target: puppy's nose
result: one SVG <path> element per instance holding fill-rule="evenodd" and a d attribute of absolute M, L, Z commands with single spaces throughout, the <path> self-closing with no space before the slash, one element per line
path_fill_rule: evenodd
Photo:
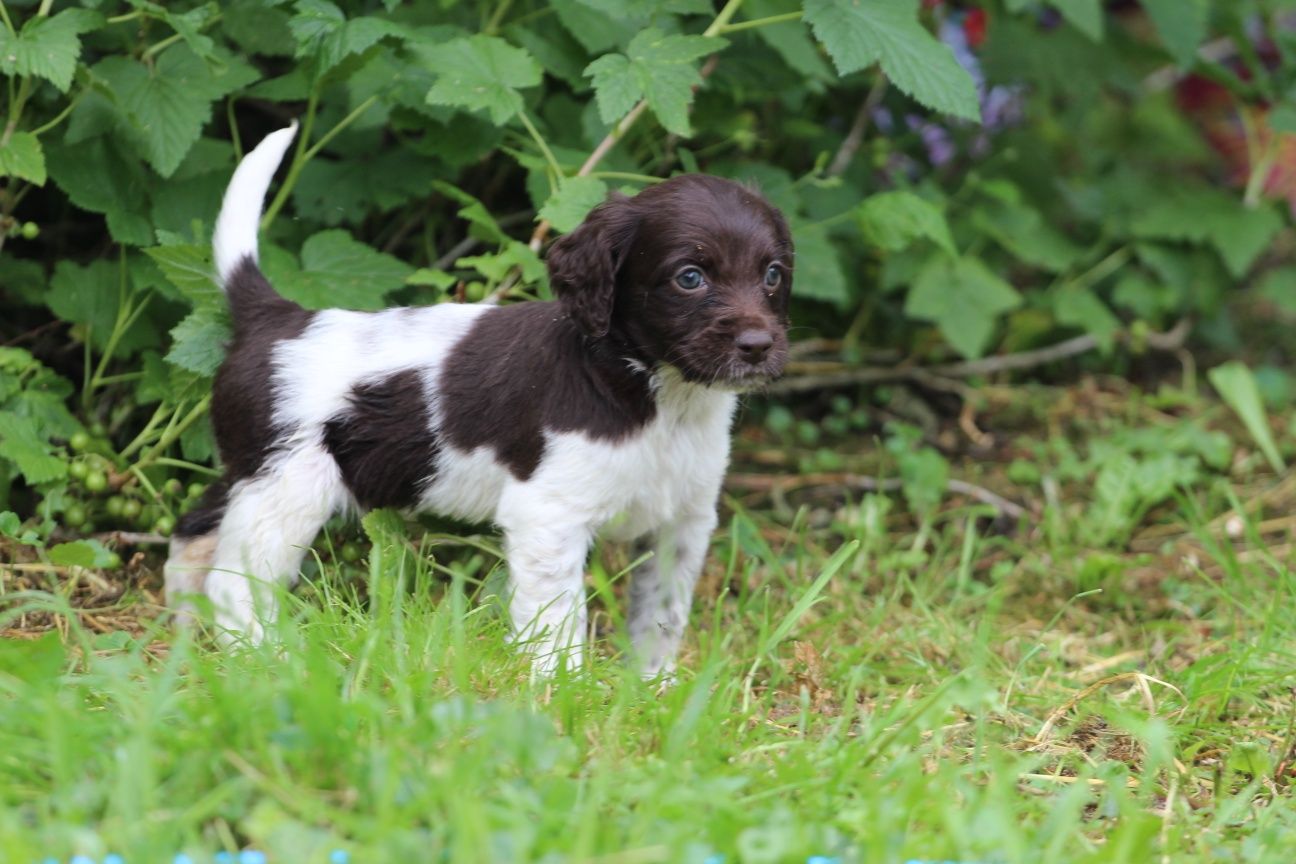
<path fill-rule="evenodd" d="M 749 329 L 743 331 L 736 337 L 735 345 L 740 356 L 744 361 L 754 364 L 763 360 L 773 344 L 773 337 L 769 332 L 764 330 Z"/>

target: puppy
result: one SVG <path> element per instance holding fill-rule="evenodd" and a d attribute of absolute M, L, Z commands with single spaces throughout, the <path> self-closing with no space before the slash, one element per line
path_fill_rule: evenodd
<path fill-rule="evenodd" d="M 234 336 L 214 383 L 211 416 L 225 474 L 177 525 L 165 573 L 168 598 L 205 593 L 226 640 L 240 634 L 256 642 L 276 613 L 272 585 L 294 580 L 305 550 L 328 518 L 350 508 L 390 507 L 494 523 L 502 529 L 510 578 L 510 614 L 516 635 L 528 645 L 538 674 L 581 664 L 586 628 L 583 569 L 594 536 L 639 542 L 655 553 L 631 575 L 629 626 L 635 659 L 646 678 L 672 670 L 712 531 L 737 394 L 778 377 L 786 363 L 788 307 L 794 248 L 784 217 L 756 193 L 734 182 L 700 175 L 677 176 L 631 197 L 615 196 L 594 209 L 580 227 L 553 243 L 546 262 L 557 301 L 502 306 L 450 304 L 367 313 L 342 310 L 309 311 L 276 294 L 258 267 L 257 230 L 265 193 L 297 127 L 270 134 L 237 168 L 224 199 L 213 238 L 217 275 L 231 306 Z"/>

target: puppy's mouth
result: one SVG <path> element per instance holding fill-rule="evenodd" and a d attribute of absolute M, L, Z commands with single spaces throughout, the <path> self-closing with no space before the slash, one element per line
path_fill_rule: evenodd
<path fill-rule="evenodd" d="M 759 390 L 783 376 L 786 360 L 786 356 L 775 356 L 756 363 L 748 362 L 738 357 L 730 357 L 710 370 L 694 370 L 694 374 L 687 376 L 697 382 L 718 389 L 742 392 Z"/>

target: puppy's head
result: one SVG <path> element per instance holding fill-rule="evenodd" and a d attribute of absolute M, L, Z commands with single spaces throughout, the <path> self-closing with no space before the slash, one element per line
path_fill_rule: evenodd
<path fill-rule="evenodd" d="M 787 313 L 793 273 L 793 247 L 788 226 L 780 213 L 756 193 L 735 182 L 702 175 L 682 175 L 649 188 L 632 198 L 617 196 L 595 208 L 580 227 L 556 241 L 547 256 L 551 281 L 567 312 L 590 338 L 614 338 L 644 362 L 674 366 L 686 380 L 713 386 L 747 388 L 780 376 L 787 359 Z"/>

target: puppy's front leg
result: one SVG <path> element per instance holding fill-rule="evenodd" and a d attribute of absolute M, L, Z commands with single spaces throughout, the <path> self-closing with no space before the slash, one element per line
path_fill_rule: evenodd
<path fill-rule="evenodd" d="M 560 664 L 569 669 L 579 669 L 582 665 L 587 623 L 584 582 L 584 566 L 592 535 L 591 526 L 577 521 L 559 519 L 557 511 L 542 515 L 546 508 L 514 502 L 512 507 L 504 508 L 498 518 L 505 535 L 505 547 L 510 576 L 510 614 L 516 640 L 524 644 L 533 658 L 533 674 L 537 677 L 551 676 Z"/>
<path fill-rule="evenodd" d="M 714 509 L 686 514 L 659 529 L 650 539 L 653 557 L 636 568 L 631 579 L 630 596 L 629 633 L 637 662 L 644 678 L 649 679 L 672 672 L 691 608 L 694 588 L 705 558 L 711 534 L 718 522 Z"/>

